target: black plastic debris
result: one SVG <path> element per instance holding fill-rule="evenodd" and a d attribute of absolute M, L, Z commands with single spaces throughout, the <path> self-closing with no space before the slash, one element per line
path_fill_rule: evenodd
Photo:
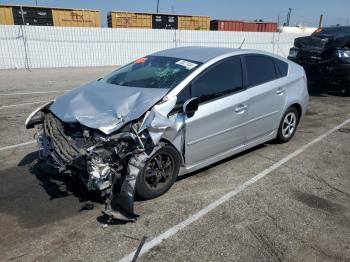
<path fill-rule="evenodd" d="M 132 260 L 132 262 L 136 262 L 137 259 L 140 253 L 142 248 L 146 241 L 147 237 L 145 236 L 144 236 L 141 241 L 138 247 Z"/>
<path fill-rule="evenodd" d="M 87 211 L 95 209 L 94 208 L 94 204 L 92 203 L 85 203 L 81 208 L 79 211 L 81 212 L 82 211 Z"/>

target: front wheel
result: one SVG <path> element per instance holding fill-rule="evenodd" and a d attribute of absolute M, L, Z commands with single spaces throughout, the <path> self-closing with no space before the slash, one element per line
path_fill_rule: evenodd
<path fill-rule="evenodd" d="M 283 117 L 279 126 L 278 133 L 276 138 L 277 142 L 284 143 L 289 141 L 294 135 L 296 131 L 299 119 L 299 114 L 297 109 L 293 107 L 290 107 L 286 112 Z"/>
<path fill-rule="evenodd" d="M 181 161 L 180 157 L 177 151 L 173 146 L 169 145 L 165 145 L 154 153 L 146 163 L 142 171 L 139 175 L 136 182 L 136 195 L 140 198 L 144 200 L 155 198 L 163 194 L 169 190 L 176 180 L 179 172 Z"/>

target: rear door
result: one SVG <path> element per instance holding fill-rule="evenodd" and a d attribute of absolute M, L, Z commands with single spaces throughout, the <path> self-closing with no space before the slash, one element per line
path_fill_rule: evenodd
<path fill-rule="evenodd" d="M 186 164 L 189 165 L 195 164 L 234 148 L 243 146 L 245 141 L 245 134 L 244 130 L 247 119 L 247 106 L 248 98 L 243 87 L 242 66 L 240 57 L 236 56 L 217 63 L 206 70 L 192 82 L 190 88 L 192 97 L 200 97 L 200 104 L 198 110 L 192 117 L 186 117 L 185 154 Z"/>
<path fill-rule="evenodd" d="M 254 54 L 252 55 L 245 55 L 244 59 L 246 79 L 246 83 L 248 87 L 249 98 L 248 107 L 248 122 L 246 131 L 247 139 L 247 143 L 252 142 L 269 134 L 274 130 L 277 129 L 279 124 L 283 107 L 285 102 L 286 91 L 283 85 L 285 81 L 281 80 L 282 75 L 279 71 L 274 58 L 264 55 Z"/>

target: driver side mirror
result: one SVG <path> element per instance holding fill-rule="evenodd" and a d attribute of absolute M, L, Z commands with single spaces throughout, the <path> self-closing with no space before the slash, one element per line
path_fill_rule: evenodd
<path fill-rule="evenodd" d="M 192 117 L 194 114 L 198 109 L 199 105 L 199 99 L 197 96 L 186 101 L 183 105 L 183 111 L 188 117 Z"/>

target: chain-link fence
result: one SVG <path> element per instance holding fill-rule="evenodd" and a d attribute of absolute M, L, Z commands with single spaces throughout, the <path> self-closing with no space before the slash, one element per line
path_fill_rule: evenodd
<path fill-rule="evenodd" d="M 121 65 L 142 56 L 164 49 L 182 46 L 208 46 L 238 48 L 242 44 L 244 49 L 257 49 L 271 52 L 286 57 L 296 37 L 304 36 L 304 34 L 278 33 L 244 32 L 193 31 L 175 30 L 126 29 L 98 28 L 47 27 L 31 26 L 10 26 L 0 25 L 0 69 L 17 68 L 36 68 L 94 66 Z"/>

